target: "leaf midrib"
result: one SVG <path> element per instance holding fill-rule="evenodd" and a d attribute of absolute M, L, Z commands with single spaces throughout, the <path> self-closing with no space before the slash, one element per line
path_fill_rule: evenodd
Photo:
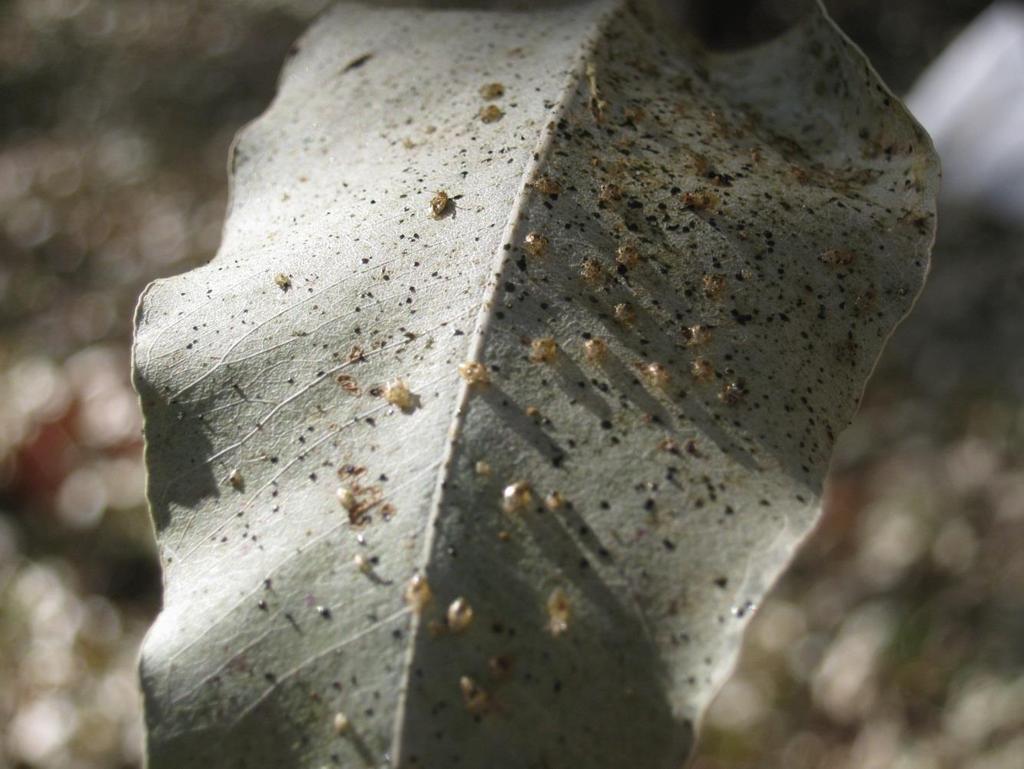
<path fill-rule="evenodd" d="M 541 137 L 531 151 L 523 171 L 510 213 L 494 256 L 479 313 L 472 332 L 472 340 L 467 353 L 466 361 L 483 363 L 484 344 L 494 315 L 494 307 L 501 275 L 505 272 L 509 253 L 504 246 L 513 242 L 522 225 L 521 213 L 531 192 L 529 181 L 544 167 L 558 133 L 551 128 L 567 110 L 574 92 L 581 81 L 605 30 L 615 16 L 624 10 L 626 0 L 597 0 L 597 4 L 603 3 L 610 6 L 593 24 L 588 36 L 582 43 L 561 89 L 541 128 Z M 464 421 L 467 406 L 475 386 L 462 380 L 454 404 L 454 411 L 447 435 L 441 465 L 427 515 L 423 548 L 416 573 L 424 574 L 431 558 L 451 464 Z M 402 765 L 403 731 L 405 725 L 410 678 L 424 615 L 413 612 L 408 645 L 401 675 L 400 693 L 396 709 L 392 741 L 392 758 L 396 765 Z"/>

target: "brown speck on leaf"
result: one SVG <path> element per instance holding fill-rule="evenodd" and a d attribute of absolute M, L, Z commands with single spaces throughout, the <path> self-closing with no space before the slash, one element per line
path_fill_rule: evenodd
<path fill-rule="evenodd" d="M 712 299 L 720 298 L 726 288 L 727 282 L 725 276 L 718 274 L 708 274 L 703 277 L 702 282 L 702 289 L 705 296 Z"/>
<path fill-rule="evenodd" d="M 372 563 L 366 556 L 360 553 L 355 555 L 353 559 L 353 564 L 360 573 L 367 574 L 372 571 Z"/>
<path fill-rule="evenodd" d="M 412 393 L 404 381 L 400 379 L 396 379 L 386 384 L 383 393 L 384 398 L 390 403 L 406 413 L 413 411 L 417 406 L 419 399 L 416 395 Z"/>
<path fill-rule="evenodd" d="M 452 200 L 445 191 L 437 191 L 430 201 L 430 208 L 431 216 L 436 219 L 442 218 L 452 210 L 453 206 Z"/>
<path fill-rule="evenodd" d="M 474 618 L 474 612 L 468 601 L 462 597 L 457 597 L 449 606 L 446 613 L 446 617 L 448 629 L 454 633 L 461 633 L 467 630 L 470 626 Z"/>
<path fill-rule="evenodd" d="M 738 404 L 746 394 L 742 383 L 734 381 L 725 384 L 718 396 L 721 401 L 727 405 L 733 406 Z"/>
<path fill-rule="evenodd" d="M 683 329 L 682 334 L 683 344 L 689 347 L 696 347 L 706 345 L 711 339 L 712 333 L 710 328 L 701 324 L 696 324 Z"/>
<path fill-rule="evenodd" d="M 479 362 L 470 361 L 459 364 L 458 370 L 460 377 L 470 385 L 485 385 L 489 383 L 490 379 L 489 374 L 485 366 Z"/>
<path fill-rule="evenodd" d="M 278 287 L 287 292 L 292 286 L 292 281 L 285 273 L 278 273 L 275 277 L 274 281 Z"/>
<path fill-rule="evenodd" d="M 640 258 L 640 253 L 638 248 L 633 243 L 627 243 L 619 246 L 617 250 L 615 259 L 617 263 L 627 268 L 633 268 L 639 264 Z"/>
<path fill-rule="evenodd" d="M 844 266 L 852 263 L 856 260 L 856 255 L 853 251 L 845 249 L 830 249 L 825 251 L 819 256 L 819 260 L 823 263 L 830 266 Z"/>
<path fill-rule="evenodd" d="M 604 276 L 604 270 L 599 261 L 588 257 L 583 260 L 580 266 L 580 274 L 582 279 L 591 285 L 600 283 Z"/>
<path fill-rule="evenodd" d="M 524 237 L 523 246 L 524 250 L 533 257 L 541 257 L 547 254 L 549 246 L 549 241 L 541 232 L 531 231 Z"/>
<path fill-rule="evenodd" d="M 558 195 L 561 191 L 561 184 L 556 180 L 546 175 L 542 175 L 535 178 L 532 183 L 532 187 L 539 192 L 546 195 Z"/>
<path fill-rule="evenodd" d="M 344 713 L 338 712 L 333 716 L 333 729 L 336 735 L 341 736 L 345 735 L 349 732 L 351 727 L 349 719 Z"/>
<path fill-rule="evenodd" d="M 502 496 L 502 508 L 505 513 L 511 514 L 525 511 L 532 503 L 533 497 L 530 485 L 524 481 L 516 481 L 506 486 L 503 491 Z"/>
<path fill-rule="evenodd" d="M 486 711 L 489 703 L 489 698 L 485 690 L 478 685 L 470 676 L 462 676 L 459 681 L 459 685 L 465 707 L 472 714 L 477 715 Z"/>
<path fill-rule="evenodd" d="M 706 382 L 711 381 L 714 377 L 714 367 L 711 362 L 704 358 L 697 358 L 692 361 L 691 366 L 691 374 L 696 381 L 701 382 Z"/>
<path fill-rule="evenodd" d="M 354 345 L 347 356 L 347 362 L 352 363 L 361 362 L 365 362 L 365 353 L 361 345 Z"/>
<path fill-rule="evenodd" d="M 539 422 L 541 418 L 541 413 L 539 407 L 532 405 L 530 405 L 525 408 L 525 414 L 535 422 Z"/>
<path fill-rule="evenodd" d="M 565 497 L 558 491 L 551 491 L 545 498 L 544 502 L 545 506 L 548 510 L 553 512 L 562 509 L 565 505 Z"/>
<path fill-rule="evenodd" d="M 677 441 L 666 437 L 659 442 L 657 447 L 661 451 L 677 455 L 680 454 L 680 447 Z"/>
<path fill-rule="evenodd" d="M 390 505 L 383 505 L 382 490 L 376 486 L 363 486 L 355 482 L 351 482 L 340 485 L 336 491 L 339 504 L 347 511 L 349 522 L 356 527 L 369 521 L 369 512 L 373 509 L 382 506 L 382 510 L 389 509 Z M 339 475 L 343 478 L 351 478 L 355 475 L 344 474 L 339 470 Z"/>
<path fill-rule="evenodd" d="M 339 374 L 336 379 L 340 386 L 347 392 L 354 395 L 358 395 L 362 392 L 355 380 L 351 375 L 345 374 Z"/>
<path fill-rule="evenodd" d="M 705 190 L 703 191 L 687 192 L 683 193 L 682 199 L 684 206 L 692 210 L 703 210 L 714 209 L 719 204 L 719 197 L 715 192 Z"/>
<path fill-rule="evenodd" d="M 621 200 L 623 196 L 623 192 L 620 186 L 613 183 L 608 183 L 606 184 L 602 184 L 599 189 L 599 201 L 603 203 L 608 203 Z"/>
<path fill-rule="evenodd" d="M 636 313 L 633 307 L 627 303 L 619 303 L 614 306 L 613 313 L 614 319 L 621 324 L 625 326 L 632 326 L 636 321 Z"/>
<path fill-rule="evenodd" d="M 477 475 L 486 477 L 490 475 L 492 471 L 489 463 L 483 460 L 480 460 L 475 463 L 475 471 Z"/>
<path fill-rule="evenodd" d="M 643 367 L 643 372 L 645 377 L 651 385 L 662 389 L 668 386 L 670 380 L 670 376 L 667 368 L 659 362 L 652 362 Z"/>
<path fill-rule="evenodd" d="M 483 85 L 479 90 L 480 96 L 486 100 L 494 100 L 500 98 L 504 95 L 505 91 L 504 85 L 498 82 L 493 82 Z"/>
<path fill-rule="evenodd" d="M 339 502 L 344 509 L 351 513 L 357 508 L 358 504 L 356 496 L 351 487 L 343 485 L 336 490 L 336 496 Z"/>
<path fill-rule="evenodd" d="M 601 363 L 606 358 L 608 351 L 608 345 L 603 339 L 597 338 L 593 338 L 585 341 L 583 345 L 585 355 L 587 360 L 592 363 L 597 364 Z"/>
<path fill-rule="evenodd" d="M 548 597 L 546 606 L 548 618 L 547 629 L 555 637 L 561 636 L 568 631 L 571 614 L 571 607 L 568 595 L 562 588 L 555 588 Z"/>
<path fill-rule="evenodd" d="M 498 121 L 503 117 L 504 113 L 500 108 L 492 104 L 481 108 L 479 115 L 480 120 L 485 123 L 493 123 Z"/>
<path fill-rule="evenodd" d="M 420 612 L 426 605 L 430 603 L 433 597 L 432 591 L 426 577 L 420 574 L 416 574 L 410 580 L 405 588 L 404 597 L 405 601 L 414 612 Z"/>
<path fill-rule="evenodd" d="M 244 478 L 239 468 L 233 468 L 230 472 L 227 478 L 228 482 L 236 491 L 240 491 L 244 489 Z"/>
<path fill-rule="evenodd" d="M 529 358 L 531 362 L 538 363 L 552 363 L 556 358 L 558 349 L 555 340 L 551 337 L 543 337 L 535 339 L 531 342 Z"/>

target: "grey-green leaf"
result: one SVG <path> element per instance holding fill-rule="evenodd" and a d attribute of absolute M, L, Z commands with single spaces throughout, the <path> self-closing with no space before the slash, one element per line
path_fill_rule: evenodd
<path fill-rule="evenodd" d="M 286 66 L 279 95 L 266 114 L 243 131 L 231 154 L 232 196 L 222 247 L 211 264 L 148 287 L 138 310 L 134 376 L 145 413 L 150 497 L 165 575 L 164 607 L 142 650 L 149 756 L 152 767 L 492 767 L 496 769 L 678 767 L 691 750 L 699 716 L 733 664 L 748 617 L 814 522 L 834 437 L 847 425 L 880 349 L 923 285 L 933 233 L 937 165 L 929 140 L 822 11 L 770 44 L 732 55 L 706 53 L 632 5 L 601 1 L 527 12 L 385 9 L 342 4 L 316 23 Z"/>

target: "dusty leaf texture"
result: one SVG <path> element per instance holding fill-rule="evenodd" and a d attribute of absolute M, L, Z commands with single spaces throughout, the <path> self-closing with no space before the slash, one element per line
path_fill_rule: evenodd
<path fill-rule="evenodd" d="M 701 712 L 731 668 L 749 616 L 817 517 L 831 447 L 853 412 L 880 348 L 921 289 L 933 234 L 937 167 L 930 141 L 821 10 L 767 46 L 726 56 L 705 53 L 644 11 L 620 3 L 594 2 L 527 12 L 384 9 L 341 4 L 315 24 L 287 63 L 276 102 L 239 137 L 230 161 L 233 191 L 222 247 L 212 263 L 147 288 L 138 310 L 134 377 L 145 409 L 149 492 L 165 576 L 164 609 L 145 642 L 142 662 L 151 767 L 626 768 L 678 768 L 691 749 Z"/>

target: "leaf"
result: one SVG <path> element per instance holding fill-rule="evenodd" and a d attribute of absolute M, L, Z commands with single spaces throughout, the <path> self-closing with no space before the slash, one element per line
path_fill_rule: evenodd
<path fill-rule="evenodd" d="M 149 492 L 165 574 L 164 607 L 142 649 L 150 762 L 153 767 L 677 767 L 691 750 L 699 715 L 732 666 L 749 616 L 816 519 L 834 436 L 848 423 L 882 344 L 922 288 L 933 231 L 936 163 L 928 138 L 821 10 L 772 44 L 730 55 L 705 53 L 644 12 L 608 1 L 526 12 L 337 8 L 313 26 L 286 67 L 279 95 L 267 113 L 242 133 L 231 154 L 233 192 L 222 247 L 211 264 L 148 287 L 138 309 L 134 375 L 145 411 Z"/>

